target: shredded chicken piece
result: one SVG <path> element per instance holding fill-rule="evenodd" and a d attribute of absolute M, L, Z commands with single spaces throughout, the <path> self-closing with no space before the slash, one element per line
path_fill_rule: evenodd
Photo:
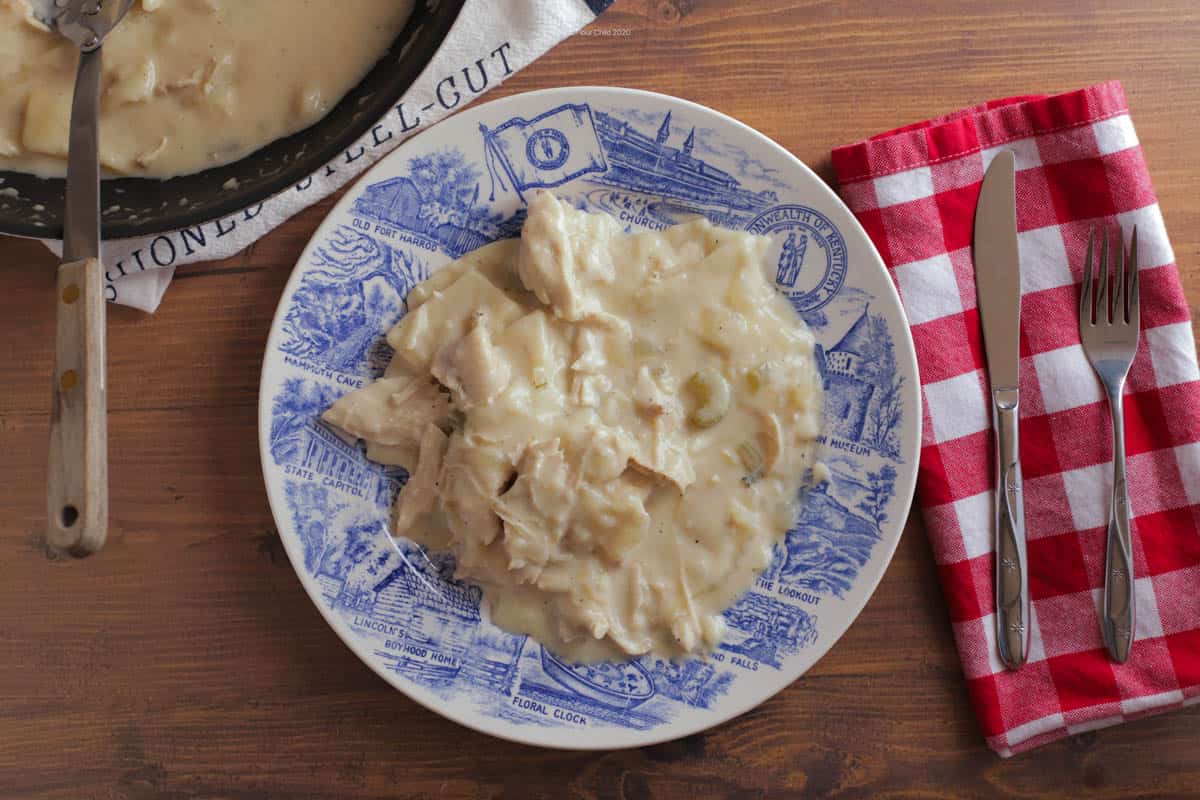
<path fill-rule="evenodd" d="M 322 415 L 324 420 L 359 438 L 386 445 L 401 445 L 419 442 L 427 425 L 444 423 L 450 414 L 450 398 L 429 380 L 406 378 L 382 378 L 364 387 L 342 397 Z"/>
<path fill-rule="evenodd" d="M 442 460 L 449 440 L 437 425 L 430 423 L 426 427 L 420 443 L 417 467 L 397 500 L 394 511 L 392 531 L 396 535 L 406 535 L 419 518 L 435 509 L 438 499 L 438 481 L 440 476 Z"/>

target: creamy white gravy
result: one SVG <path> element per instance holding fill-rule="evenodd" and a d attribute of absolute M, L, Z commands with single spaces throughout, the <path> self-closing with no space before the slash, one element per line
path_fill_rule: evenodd
<path fill-rule="evenodd" d="M 673 656 L 712 648 L 724 635 L 722 612 L 752 583 L 795 518 L 797 493 L 812 466 L 822 407 L 811 333 L 765 277 L 765 238 L 715 228 L 702 218 L 661 232 L 628 236 L 610 216 L 582 213 L 544 193 L 533 199 L 520 240 L 490 244 L 435 274 L 408 295 L 408 313 L 387 335 L 396 354 L 383 378 L 336 401 L 323 418 L 368 442 L 368 458 L 404 466 L 412 473 L 396 504 L 392 532 L 456 555 L 459 576 L 482 585 L 494 622 L 509 630 L 531 634 L 558 653 L 585 662 L 651 653 Z"/>
<path fill-rule="evenodd" d="M 101 165 L 111 173 L 167 178 L 233 162 L 272 141 L 305 128 L 323 117 L 367 72 L 399 34 L 413 7 L 411 0 L 161 0 L 139 0 L 104 43 L 100 133 Z M 0 0 L 0 167 L 51 176 L 65 172 L 70 110 L 77 55 L 74 46 L 30 17 L 28 0 Z"/>

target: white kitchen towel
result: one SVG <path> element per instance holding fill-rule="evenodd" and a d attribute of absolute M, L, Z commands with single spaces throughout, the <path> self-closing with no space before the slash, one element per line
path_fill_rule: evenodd
<path fill-rule="evenodd" d="M 185 229 L 145 238 L 106 241 L 103 248 L 108 300 L 152 312 L 157 308 L 178 265 L 225 258 L 241 250 L 300 211 L 322 199 L 352 180 L 406 139 L 465 106 L 538 58 L 553 46 L 594 20 L 613 0 L 466 0 L 460 15 L 434 58 L 392 111 L 343 154 L 295 186 L 239 213 Z M 481 88 L 475 90 L 479 69 L 487 76 Z M 55 253 L 61 252 L 61 242 L 46 242 Z"/>

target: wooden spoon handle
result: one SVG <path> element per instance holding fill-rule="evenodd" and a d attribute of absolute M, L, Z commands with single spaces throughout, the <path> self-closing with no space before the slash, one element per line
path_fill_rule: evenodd
<path fill-rule="evenodd" d="M 103 273 L 97 258 L 61 264 L 58 269 L 56 307 L 57 324 L 53 395 L 50 426 L 48 493 L 48 543 L 76 555 L 87 555 L 98 551 L 105 542 L 108 520 L 107 421 L 105 378 L 105 307 Z"/>

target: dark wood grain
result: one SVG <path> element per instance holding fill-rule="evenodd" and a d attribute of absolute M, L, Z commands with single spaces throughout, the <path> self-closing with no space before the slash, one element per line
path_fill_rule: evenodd
<path fill-rule="evenodd" d="M 925 535 L 911 518 L 893 564 L 857 624 L 807 676 L 748 715 L 683 741 L 635 750 L 589 754 L 544 751 L 494 740 L 445 721 L 386 686 L 342 645 L 306 598 L 282 551 L 262 489 L 256 442 L 257 380 L 269 321 L 292 264 L 332 200 L 302 213 L 254 247 L 223 262 L 183 267 L 157 315 L 110 309 L 111 531 L 105 552 L 82 563 L 56 558 L 44 548 L 43 506 L 53 324 L 53 258 L 36 242 L 0 241 L 0 320 L 7 341 L 0 368 L 0 797 L 276 800 L 328 798 L 1049 797 L 1195 797 L 1200 785 L 1199 710 L 1191 709 L 1081 736 L 1005 761 L 987 751 L 972 717 Z M 491 95 L 569 84 L 606 83 L 669 92 L 709 105 L 764 131 L 828 177 L 830 147 L 990 97 L 1067 89 L 1113 77 L 1124 80 L 1192 305 L 1200 299 L 1200 172 L 1194 139 L 1200 112 L 1200 7 L 1192 0 L 1157 2 L 1151 10 L 1130 2 L 878 0 L 872 2 L 619 0 L 608 14 Z"/>

